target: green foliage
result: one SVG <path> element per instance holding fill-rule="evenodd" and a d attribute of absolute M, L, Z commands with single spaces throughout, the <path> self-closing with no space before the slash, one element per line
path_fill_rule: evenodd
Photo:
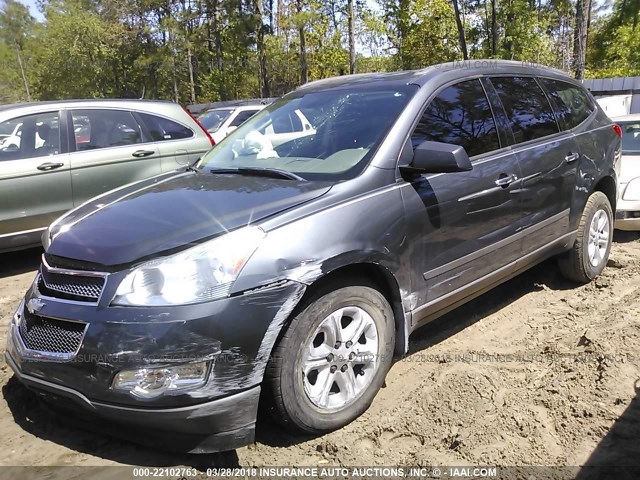
<path fill-rule="evenodd" d="M 163 98 L 185 103 L 256 97 L 263 91 L 279 96 L 299 86 L 304 65 L 309 80 L 345 74 L 349 71 L 348 0 L 39 0 L 45 20 L 38 24 L 24 5 L 15 0 L 0 0 L 0 102 L 81 97 Z M 462 32 L 469 58 L 503 58 L 543 64 L 570 71 L 573 54 L 576 0 L 457 0 L 458 16 L 451 0 L 354 0 L 355 14 L 352 33 L 356 39 L 356 71 L 361 72 L 419 68 L 438 62 L 463 59 Z M 587 76 L 640 75 L 640 36 L 638 1 L 617 0 L 608 8 L 605 0 L 594 0 L 587 49 Z"/>
<path fill-rule="evenodd" d="M 404 5 L 399 5 L 403 10 L 401 14 L 402 22 L 402 27 L 400 31 L 399 48 L 397 56 L 398 66 L 404 69 L 412 69 L 424 67 L 433 64 L 453 60 L 459 57 L 459 48 L 454 16 L 450 1 L 442 0 L 413 0 Z"/>
<path fill-rule="evenodd" d="M 12 103 L 26 100 L 24 93 L 24 88 L 21 81 L 16 58 L 15 51 L 8 46 L 5 42 L 0 42 L 0 103 Z"/>
<path fill-rule="evenodd" d="M 68 5 L 64 12 L 50 7 L 46 12 L 46 27 L 39 38 L 40 47 L 34 53 L 34 59 L 39 69 L 47 74 L 37 75 L 34 87 L 39 99 L 109 97 L 120 92 L 115 92 L 111 74 L 113 60 L 118 54 L 118 50 L 121 44 L 121 25 L 108 23 L 97 14 L 86 9 Z"/>
<path fill-rule="evenodd" d="M 0 86 L 1 90 L 0 101 L 14 101 L 31 100 L 29 81 L 27 77 L 27 68 L 29 61 L 29 49 L 35 44 L 32 39 L 32 34 L 35 27 L 35 23 L 26 6 L 13 0 L 0 0 Z"/>
<path fill-rule="evenodd" d="M 599 19 L 593 24 L 592 41 L 588 44 L 586 76 L 594 78 L 605 77 L 640 76 L 640 22 L 637 2 L 616 1 L 609 16 Z"/>

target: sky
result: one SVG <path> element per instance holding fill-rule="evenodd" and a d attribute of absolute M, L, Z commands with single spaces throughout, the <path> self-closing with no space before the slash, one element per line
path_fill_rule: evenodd
<path fill-rule="evenodd" d="M 40 21 L 44 20 L 44 18 L 41 13 L 40 13 L 36 4 L 36 0 L 18 0 L 22 3 L 28 6 L 31 14 L 36 20 Z"/>

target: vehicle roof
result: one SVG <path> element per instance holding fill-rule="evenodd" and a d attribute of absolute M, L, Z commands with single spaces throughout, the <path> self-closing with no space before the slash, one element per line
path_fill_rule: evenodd
<path fill-rule="evenodd" d="M 621 116 L 612 117 L 611 120 L 615 122 L 630 121 L 640 121 L 640 114 L 635 113 L 637 114 L 632 114 Z"/>
<path fill-rule="evenodd" d="M 85 106 L 103 106 L 107 107 L 122 106 L 126 105 L 129 108 L 143 108 L 151 106 L 159 106 L 178 105 L 174 102 L 162 100 L 121 99 L 73 99 L 71 100 L 60 100 L 36 102 L 28 102 L 12 104 L 0 105 L 0 112 L 21 109 L 37 109 L 41 107 L 46 107 L 63 108 L 66 106 L 80 107 Z"/>
<path fill-rule="evenodd" d="M 320 91 L 334 88 L 353 87 L 361 85 L 370 85 L 374 83 L 394 85 L 414 84 L 420 87 L 424 85 L 429 81 L 438 77 L 445 79 L 465 78 L 481 76 L 516 74 L 529 75 L 557 78 L 574 84 L 579 83 L 560 70 L 545 66 L 527 62 L 487 59 L 457 61 L 433 65 L 423 69 L 383 73 L 369 73 L 339 76 L 310 82 L 299 87 L 296 91 L 301 92 Z"/>

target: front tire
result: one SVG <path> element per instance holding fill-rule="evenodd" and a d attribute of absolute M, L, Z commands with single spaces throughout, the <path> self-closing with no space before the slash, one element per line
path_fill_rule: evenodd
<path fill-rule="evenodd" d="M 299 433 L 321 434 L 341 427 L 351 422 L 366 410 L 381 387 L 392 362 L 395 330 L 393 313 L 390 305 L 382 294 L 374 288 L 362 286 L 349 286 L 332 290 L 310 302 L 291 322 L 275 349 L 265 374 L 265 388 L 270 412 L 274 418 L 290 430 Z"/>
<path fill-rule="evenodd" d="M 597 191 L 591 194 L 587 201 L 581 217 L 575 241 L 572 249 L 559 257 L 559 265 L 561 273 L 570 280 L 581 283 L 587 283 L 599 275 L 606 266 L 611 247 L 613 232 L 613 215 L 610 203 L 605 194 Z"/>

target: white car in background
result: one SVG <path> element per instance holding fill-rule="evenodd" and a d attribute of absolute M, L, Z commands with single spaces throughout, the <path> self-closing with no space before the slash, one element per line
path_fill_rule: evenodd
<path fill-rule="evenodd" d="M 622 157 L 618 182 L 618 189 L 619 195 L 616 212 L 615 228 L 621 230 L 640 230 L 640 113 L 611 118 L 622 128 Z"/>
<path fill-rule="evenodd" d="M 0 125 L 0 151 L 7 152 L 19 150 L 21 145 L 22 130 L 23 122 L 12 122 L 10 121 Z M 41 134 L 42 123 L 36 123 L 35 148 L 40 148 L 44 146 L 45 140 Z"/>
<path fill-rule="evenodd" d="M 0 130 L 0 149 L 6 149 L 8 150 L 13 149 L 17 150 L 20 146 L 20 141 L 22 122 L 8 122 L 4 124 Z"/>
<path fill-rule="evenodd" d="M 251 106 L 224 107 L 209 109 L 198 116 L 198 120 L 209 132 L 216 144 L 223 140 L 226 136 L 237 128 L 250 118 L 263 109 L 267 105 L 253 105 Z M 281 116 L 276 121 L 269 124 L 261 133 L 269 139 L 274 147 L 298 138 L 314 134 L 315 130 L 305 115 L 298 109 L 286 116 Z"/>
<path fill-rule="evenodd" d="M 209 109 L 199 115 L 198 120 L 208 131 L 216 144 L 226 137 L 230 133 L 243 123 L 265 107 L 265 105 L 253 105 L 249 106 L 225 107 Z"/>

